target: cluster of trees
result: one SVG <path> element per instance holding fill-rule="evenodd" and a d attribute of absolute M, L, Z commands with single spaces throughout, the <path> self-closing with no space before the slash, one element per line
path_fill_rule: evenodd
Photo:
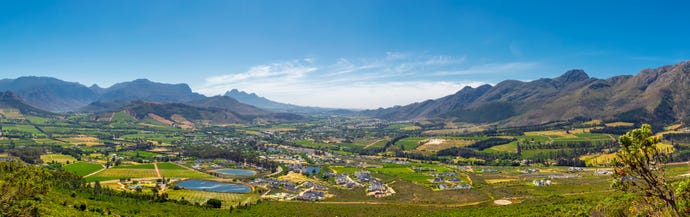
<path fill-rule="evenodd" d="M 617 135 L 622 135 L 631 130 L 635 128 L 634 127 L 628 126 L 614 126 L 610 127 L 596 128 L 590 129 L 590 133 L 610 134 Z"/>
<path fill-rule="evenodd" d="M 465 158 L 476 158 L 485 160 L 485 164 L 490 165 L 505 165 L 509 162 L 510 166 L 515 160 L 519 159 L 519 155 L 517 153 L 501 152 L 483 152 L 473 149 L 465 147 L 451 147 L 453 148 L 444 149 L 436 153 L 437 156 L 457 156 Z"/>
<path fill-rule="evenodd" d="M 596 142 L 590 141 L 566 141 L 568 142 L 563 142 L 541 143 L 540 142 L 534 143 L 520 143 L 521 150 L 528 150 L 551 149 L 587 149 L 596 152 L 606 149 L 612 149 L 618 147 L 618 143 L 614 141 L 600 141 Z"/>
<path fill-rule="evenodd" d="M 663 137 L 664 140 L 668 140 L 672 142 L 683 142 L 690 143 L 690 133 L 666 133 L 668 134 L 664 134 Z"/>
<path fill-rule="evenodd" d="M 33 164 L 37 164 L 42 163 L 40 156 L 45 153 L 45 149 L 42 147 L 18 147 L 7 150 L 10 155 L 18 157 L 23 161 L 29 163 Z"/>
<path fill-rule="evenodd" d="M 38 207 L 41 196 L 46 194 L 50 189 L 52 176 L 49 172 L 39 166 L 27 165 L 23 163 L 14 161 L 8 162 L 0 162 L 0 216 L 38 216 Z"/>
<path fill-rule="evenodd" d="M 214 146 L 186 146 L 184 149 L 184 156 L 193 156 L 202 159 L 214 159 L 218 158 L 235 161 L 236 162 L 244 162 L 256 165 L 270 170 L 275 171 L 279 165 L 274 162 L 259 158 L 253 155 L 246 154 L 242 151 L 233 149 Z"/>

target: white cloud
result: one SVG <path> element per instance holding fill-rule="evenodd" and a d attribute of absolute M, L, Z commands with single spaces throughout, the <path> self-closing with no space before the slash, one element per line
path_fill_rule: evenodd
<path fill-rule="evenodd" d="M 288 62 L 276 63 L 269 65 L 262 65 L 251 67 L 247 72 L 235 74 L 229 74 L 220 76 L 210 77 L 205 80 L 210 84 L 223 84 L 243 81 L 245 80 L 262 78 L 275 77 L 280 77 L 285 76 L 294 78 L 297 77 L 301 77 L 310 72 L 317 70 L 319 68 L 313 67 L 305 66 L 295 61 Z"/>
<path fill-rule="evenodd" d="M 340 58 L 329 64 L 321 64 L 315 59 L 310 58 L 251 67 L 246 71 L 207 78 L 205 84 L 194 90 L 206 95 L 222 94 L 226 91 L 234 88 L 255 93 L 276 101 L 300 105 L 339 108 L 370 108 L 387 107 L 438 98 L 454 93 L 466 86 L 478 86 L 485 83 L 471 79 L 461 79 L 456 75 L 467 75 L 523 71 L 535 68 L 539 64 L 527 62 L 495 63 L 467 66 L 465 56 L 416 55 L 411 53 L 388 52 L 385 57 L 370 59 L 356 59 Z"/>

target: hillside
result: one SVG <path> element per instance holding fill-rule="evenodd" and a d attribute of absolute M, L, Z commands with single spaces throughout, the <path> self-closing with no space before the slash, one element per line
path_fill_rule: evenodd
<path fill-rule="evenodd" d="M 231 123 L 246 123 L 252 121 L 252 117 L 247 117 L 225 110 L 214 108 L 200 108 L 180 103 L 165 103 L 141 101 L 135 101 L 123 108 L 127 113 L 140 120 L 150 116 L 152 114 L 170 120 L 178 119 L 185 120 L 192 122 Z M 175 121 L 179 123 L 184 121 Z"/>
<path fill-rule="evenodd" d="M 7 91 L 8 92 L 0 92 L 0 109 L 14 109 L 18 110 L 21 114 L 26 115 L 31 115 L 44 116 L 51 115 L 51 113 L 32 106 L 27 104 L 15 94 L 11 92 Z"/>
<path fill-rule="evenodd" d="M 234 99 L 227 96 L 213 96 L 215 97 L 210 97 L 196 100 L 188 102 L 186 104 L 197 107 L 204 108 L 212 108 L 221 109 L 234 112 L 239 114 L 248 115 L 266 115 L 270 114 L 270 113 L 254 106 L 242 103 Z"/>
<path fill-rule="evenodd" d="M 41 109 L 53 112 L 60 112 L 71 111 L 88 104 L 92 102 L 98 98 L 98 94 L 81 84 L 74 82 L 68 82 L 49 77 L 39 77 L 30 76 L 26 77 L 21 77 L 14 79 L 4 79 L 0 80 L 0 91 L 11 91 L 21 98 L 28 104 Z"/>
<path fill-rule="evenodd" d="M 509 80 L 498 83 L 494 86 L 484 85 L 476 88 L 466 87 L 454 94 L 437 99 L 390 108 L 364 111 L 363 115 L 392 120 L 397 120 L 442 118 L 475 123 L 494 122 L 506 123 L 510 125 L 524 125 L 537 124 L 557 120 L 565 120 L 579 117 L 612 120 L 622 120 L 638 122 L 651 122 L 658 125 L 672 123 L 686 118 L 690 112 L 690 100 L 688 93 L 690 82 L 690 62 L 682 62 L 675 65 L 643 70 L 634 76 L 618 76 L 605 79 L 590 78 L 583 70 L 571 70 L 556 78 L 544 78 L 528 82 Z"/>
<path fill-rule="evenodd" d="M 344 111 L 341 110 L 325 108 L 315 107 L 301 106 L 278 102 L 270 100 L 264 97 L 258 95 L 254 93 L 248 93 L 244 91 L 240 91 L 236 89 L 232 89 L 231 91 L 227 91 L 223 96 L 231 97 L 242 103 L 247 104 L 263 109 L 275 112 L 307 113 L 320 113 L 337 112 L 341 113 Z"/>
<path fill-rule="evenodd" d="M 144 79 L 138 79 L 133 81 L 118 83 L 102 90 L 96 86 L 92 87 L 92 89 L 102 93 L 98 99 L 100 101 L 125 101 L 142 100 L 164 102 L 184 102 L 204 98 L 204 96 L 193 92 L 187 84 L 169 84 L 154 82 Z"/>

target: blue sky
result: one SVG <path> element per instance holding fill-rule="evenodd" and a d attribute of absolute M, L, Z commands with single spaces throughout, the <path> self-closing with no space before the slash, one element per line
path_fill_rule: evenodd
<path fill-rule="evenodd" d="M 506 79 L 525 80 L 557 76 L 570 69 L 584 69 L 590 76 L 602 78 L 623 74 L 634 74 L 643 69 L 690 60 L 690 18 L 686 10 L 690 5 L 682 1 L 414 1 L 209 1 L 50 1 L 0 1 L 0 78 L 12 78 L 29 75 L 48 76 L 89 85 L 96 83 L 102 86 L 140 78 L 169 83 L 188 83 L 194 90 L 207 95 L 220 94 L 235 87 L 279 101 L 303 105 L 350 108 L 374 108 L 405 104 L 452 94 L 466 85 L 494 84 Z"/>

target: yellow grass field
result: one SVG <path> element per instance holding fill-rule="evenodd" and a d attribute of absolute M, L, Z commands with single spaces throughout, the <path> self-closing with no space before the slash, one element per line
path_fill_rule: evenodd
<path fill-rule="evenodd" d="M 424 144 L 416 148 L 416 150 L 423 151 L 433 152 L 437 152 L 441 150 L 453 147 L 462 147 L 467 146 L 473 143 L 475 141 L 467 140 L 441 140 L 441 142 L 427 142 Z"/>
<path fill-rule="evenodd" d="M 604 121 L 597 119 L 589 121 L 588 121 L 582 124 L 587 125 L 598 125 L 602 123 Z"/>
<path fill-rule="evenodd" d="M 626 126 L 631 127 L 635 125 L 633 123 L 623 122 L 613 122 L 611 123 L 606 123 L 605 125 L 609 127 Z"/>
<path fill-rule="evenodd" d="M 540 131 L 524 132 L 525 136 L 556 136 L 566 138 L 576 138 L 578 137 L 572 134 L 568 134 L 565 130 L 551 130 L 549 131 Z"/>
<path fill-rule="evenodd" d="M 44 155 L 41 155 L 41 160 L 45 163 L 53 162 L 53 161 L 57 163 L 64 164 L 68 161 L 70 162 L 68 163 L 75 163 L 77 160 L 73 157 L 68 155 L 58 154 L 48 154 Z"/>
<path fill-rule="evenodd" d="M 24 119 L 24 117 L 20 112 L 19 110 L 13 109 L 0 109 L 0 114 L 6 118 L 9 119 Z"/>
<path fill-rule="evenodd" d="M 612 154 L 602 154 L 586 155 L 580 156 L 579 160 L 585 161 L 586 165 L 591 166 L 593 166 L 608 165 L 611 160 L 615 157 L 615 153 L 610 153 Z"/>
<path fill-rule="evenodd" d="M 510 182 L 518 180 L 516 179 L 488 179 L 484 181 L 487 182 L 485 183 L 492 184 L 507 182 Z"/>
<path fill-rule="evenodd" d="M 307 181 L 311 181 L 316 183 L 320 183 L 320 181 L 310 178 L 307 177 L 299 173 L 296 173 L 291 171 L 286 175 L 284 175 L 277 178 L 280 180 L 285 180 L 297 183 L 302 183 Z"/>
<path fill-rule="evenodd" d="M 87 146 L 90 146 L 97 145 L 101 144 L 98 139 L 98 138 L 92 136 L 80 135 L 75 136 L 77 137 L 65 138 L 59 139 L 74 145 L 78 145 L 83 144 Z"/>

